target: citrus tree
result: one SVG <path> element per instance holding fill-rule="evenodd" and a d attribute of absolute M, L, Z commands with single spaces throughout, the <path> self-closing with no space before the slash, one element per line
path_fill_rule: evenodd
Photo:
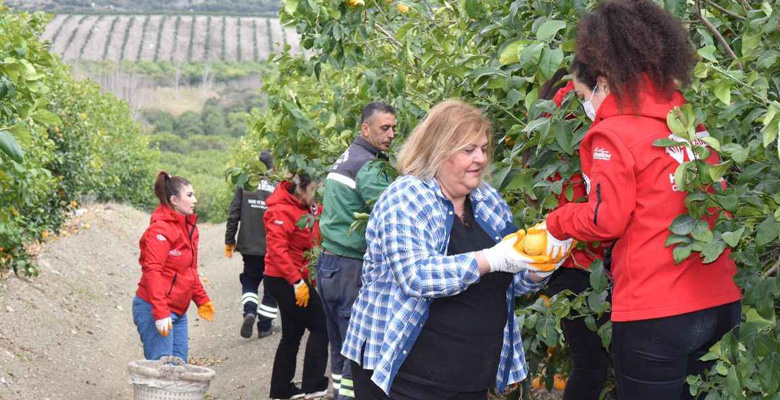
<path fill-rule="evenodd" d="M 357 133 L 360 107 L 371 100 L 384 100 L 397 106 L 401 136 L 396 146 L 434 103 L 456 96 L 483 108 L 493 121 L 497 142 L 491 180 L 514 209 L 517 226 L 530 226 L 556 207 L 559 194 L 571 195 L 564 183 L 579 170 L 578 146 L 588 127 L 578 103 L 569 97 L 559 110 L 551 101 L 538 100 L 539 86 L 572 61 L 576 22 L 597 3 L 593 0 L 430 0 L 414 1 L 374 0 L 282 0 L 281 21 L 296 28 L 310 56 L 305 59 L 284 55 L 273 60 L 278 69 L 265 77 L 263 90 L 268 98 L 268 111 L 254 115 L 253 131 L 234 153 L 235 165 L 245 165 L 259 146 L 270 147 L 283 168 L 312 170 L 322 174 Z M 712 168 L 696 160 L 684 163 L 674 176 L 679 187 L 688 192 L 688 212 L 671 225 L 668 246 L 674 246 L 675 261 L 699 256 L 709 263 L 730 247 L 740 270 L 735 280 L 745 292 L 739 339 L 729 334 L 704 357 L 718 361 L 705 379 L 690 377 L 691 392 L 706 393 L 707 399 L 772 398 L 778 394 L 780 370 L 780 329 L 776 323 L 780 304 L 780 282 L 777 278 L 780 253 L 780 155 L 777 142 L 780 125 L 780 1 L 665 0 L 657 2 L 683 21 L 700 56 L 693 84 L 684 92 L 691 105 L 670 114 L 668 124 L 693 149 L 690 131 L 701 122 L 710 132 L 709 151 L 717 151 L 724 162 Z M 560 321 L 576 310 L 595 331 L 597 319 L 611 308 L 606 299 L 609 285 L 600 261 L 591 266 L 591 289 L 576 297 L 562 293 L 548 305 L 540 298 L 519 299 L 517 315 L 522 322 L 530 373 L 542 375 L 549 388 L 555 374 L 566 373 L 568 359 L 563 345 Z M 724 209 L 713 229 L 699 221 L 706 209 Z M 610 323 L 597 328 L 606 347 L 611 340 Z M 251 167 L 232 172 L 249 180 Z M 729 185 L 712 185 L 723 177 Z M 506 397 L 520 396 L 518 387 Z M 549 179 L 559 174 L 564 180 Z M 672 145 L 659 140 L 658 146 Z"/>
<path fill-rule="evenodd" d="M 78 206 L 78 201 L 86 196 L 102 201 L 107 200 L 125 201 L 139 206 L 151 204 L 152 168 L 155 155 L 147 147 L 130 115 L 128 106 L 113 96 L 103 94 L 97 84 L 87 81 L 77 81 L 71 77 L 70 69 L 49 51 L 49 44 L 38 39 L 49 17 L 41 13 L 15 13 L 0 4 L 0 271 L 7 268 L 33 275 L 35 271 L 24 245 L 57 232 L 64 221 L 64 212 Z"/>

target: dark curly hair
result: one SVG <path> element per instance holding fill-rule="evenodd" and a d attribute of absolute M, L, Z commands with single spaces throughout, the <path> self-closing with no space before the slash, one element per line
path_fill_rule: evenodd
<path fill-rule="evenodd" d="M 607 0 L 598 4 L 593 11 L 580 19 L 576 40 L 575 59 L 572 65 L 576 78 L 591 87 L 595 86 L 597 76 L 603 76 L 608 80 L 611 92 L 615 94 L 620 107 L 627 105 L 638 107 L 638 99 L 634 94 L 638 92 L 645 74 L 659 91 L 670 98 L 677 84 L 687 86 L 691 80 L 691 73 L 697 59 L 695 50 L 685 29 L 673 15 L 649 0 Z"/>

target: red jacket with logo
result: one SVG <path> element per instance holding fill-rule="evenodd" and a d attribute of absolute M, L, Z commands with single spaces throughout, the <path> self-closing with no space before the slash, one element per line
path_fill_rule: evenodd
<path fill-rule="evenodd" d="M 739 300 L 742 294 L 733 279 L 737 269 L 728 249 L 713 263 L 704 265 L 697 252 L 678 265 L 673 264 L 672 248 L 664 245 L 673 219 L 687 212 L 684 203 L 686 193 L 675 186 L 674 175 L 676 167 L 693 156 L 683 147 L 662 148 L 653 146 L 653 140 L 672 137 L 666 123 L 667 114 L 673 107 L 683 105 L 685 101 L 681 93 L 675 92 L 670 100 L 646 84 L 639 94 L 639 111 L 619 109 L 613 94 L 606 97 L 580 147 L 582 170 L 588 189 L 588 202 L 567 204 L 551 213 L 546 221 L 549 232 L 558 239 L 575 238 L 584 242 L 618 240 L 612 255 L 612 273 L 614 280 L 612 320 L 617 322 L 649 319 L 677 315 L 709 308 Z M 707 162 L 713 164 L 719 160 L 714 152 Z"/>
<path fill-rule="evenodd" d="M 321 207 L 317 205 L 306 207 L 296 198 L 288 192 L 291 182 L 285 181 L 277 186 L 273 193 L 266 201 L 268 208 L 264 215 L 264 224 L 266 228 L 266 235 L 267 251 L 265 257 L 265 275 L 286 279 L 291 285 L 309 276 L 308 261 L 303 254 L 317 245 L 320 235 L 318 221 L 311 227 L 298 228 L 297 223 L 304 215 L 311 214 L 315 216 L 320 215 Z"/>
<path fill-rule="evenodd" d="M 198 215 L 185 216 L 162 204 L 152 213 L 150 225 L 140 239 L 140 255 L 139 262 L 142 267 L 142 274 L 136 295 L 151 304 L 154 320 L 169 317 L 171 312 L 181 315 L 185 314 L 192 299 L 199 306 L 210 301 L 199 278 L 197 266 L 197 258 L 199 235 L 196 223 Z"/>

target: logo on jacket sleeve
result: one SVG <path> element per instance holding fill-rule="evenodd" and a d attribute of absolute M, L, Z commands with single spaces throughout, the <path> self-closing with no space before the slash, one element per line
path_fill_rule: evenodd
<path fill-rule="evenodd" d="M 598 147 L 596 147 L 593 152 L 593 159 L 595 160 L 610 161 L 611 157 L 611 153 L 606 149 Z"/>
<path fill-rule="evenodd" d="M 280 226 L 284 224 L 284 221 L 282 220 L 273 220 L 273 223 L 276 225 Z"/>
<path fill-rule="evenodd" d="M 174 249 L 169 251 L 169 255 L 173 257 L 178 257 L 182 255 L 181 251 L 177 250 L 178 249 Z"/>
<path fill-rule="evenodd" d="M 166 237 L 161 234 L 157 234 L 156 237 L 157 240 L 162 242 L 166 241 Z"/>

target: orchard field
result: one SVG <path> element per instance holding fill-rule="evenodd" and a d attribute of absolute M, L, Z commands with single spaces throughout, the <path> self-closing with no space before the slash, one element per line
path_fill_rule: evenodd
<path fill-rule="evenodd" d="M 280 54 L 286 45 L 290 46 L 289 52 L 297 56 L 301 51 L 298 35 L 293 27 L 282 28 L 278 18 L 250 16 L 246 17 L 211 15 L 150 15 L 146 14 L 126 15 L 57 14 L 51 19 L 42 35 L 43 39 L 52 41 L 52 51 L 68 62 L 83 61 L 130 61 L 167 61 L 178 63 L 240 62 L 265 61 L 274 54 Z"/>

